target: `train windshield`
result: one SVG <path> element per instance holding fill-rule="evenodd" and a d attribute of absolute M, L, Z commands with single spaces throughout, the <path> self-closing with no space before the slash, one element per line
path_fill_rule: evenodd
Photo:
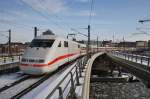
<path fill-rule="evenodd" d="M 51 47 L 53 44 L 55 40 L 43 39 L 36 39 L 32 40 L 32 41 L 30 45 L 30 47 Z"/>

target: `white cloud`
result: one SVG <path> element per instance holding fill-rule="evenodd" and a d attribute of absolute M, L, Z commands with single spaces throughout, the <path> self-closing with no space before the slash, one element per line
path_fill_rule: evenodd
<path fill-rule="evenodd" d="M 82 10 L 84 11 L 79 11 L 81 12 L 77 13 L 77 15 L 82 16 L 89 16 L 90 15 L 90 11 L 88 10 Z M 91 13 L 92 16 L 96 16 L 96 13 L 94 12 Z"/>
<path fill-rule="evenodd" d="M 29 17 L 29 15 L 24 12 L 20 11 L 15 10 L 17 11 L 15 11 L 7 12 L 14 16 L 21 17 Z"/>
<path fill-rule="evenodd" d="M 68 8 L 66 6 L 64 0 L 22 0 L 22 1 L 32 7 L 33 9 L 41 12 L 46 11 L 50 14 L 58 13 L 65 10 L 66 9 Z"/>
<path fill-rule="evenodd" d="M 89 0 L 76 0 L 76 1 L 84 3 L 87 2 L 89 2 Z"/>
<path fill-rule="evenodd" d="M 36 15 L 32 14 L 22 11 L 18 10 L 14 10 L 10 11 L 5 10 L 5 13 L 0 13 L 0 16 L 3 16 L 1 17 L 0 18 L 0 22 L 9 23 L 15 23 L 15 22 L 20 20 L 20 21 L 24 22 L 25 19 L 26 21 L 27 23 L 27 19 L 30 23 L 30 20 L 34 20 L 32 19 L 39 21 L 48 21 L 44 18 L 39 16 L 34 16 Z"/>

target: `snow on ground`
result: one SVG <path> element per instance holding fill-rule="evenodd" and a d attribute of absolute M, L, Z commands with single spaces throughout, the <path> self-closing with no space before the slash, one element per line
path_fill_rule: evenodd
<path fill-rule="evenodd" d="M 84 77 L 81 77 L 79 80 L 81 85 L 79 86 L 77 86 L 75 91 L 78 97 L 81 97 L 82 96 L 82 92 L 84 80 Z"/>
<path fill-rule="evenodd" d="M 77 93 L 77 97 L 81 97 L 82 96 L 82 92 L 83 86 L 77 86 L 76 90 L 74 91 Z"/>
<path fill-rule="evenodd" d="M 63 73 L 55 75 L 51 77 L 50 76 L 50 80 L 49 78 L 48 80 L 44 82 L 32 91 L 27 94 L 20 99 L 45 99 L 48 95 L 48 93 L 49 95 L 52 91 L 57 85 L 67 74 L 76 64 L 75 62 L 73 65 L 72 65 L 63 72 Z M 53 93 L 53 96 L 49 99 L 58 99 L 58 91 L 56 91 L 54 95 Z M 64 83 L 60 86 L 64 87 L 65 85 L 65 83 Z M 69 79 L 69 75 L 68 78 L 66 79 Z"/>
<path fill-rule="evenodd" d="M 10 99 L 17 94 L 23 90 L 27 88 L 31 85 L 38 81 L 38 80 L 42 78 L 43 77 L 36 78 L 38 77 L 34 78 L 31 78 L 24 81 L 8 89 L 1 92 L 0 94 L 0 98 L 3 99 Z"/>
<path fill-rule="evenodd" d="M 0 76 L 0 88 L 5 87 L 3 86 L 8 85 L 26 76 L 20 76 L 23 75 L 19 73 L 21 72 L 16 72 L 18 73 L 12 73 L 1 75 Z"/>

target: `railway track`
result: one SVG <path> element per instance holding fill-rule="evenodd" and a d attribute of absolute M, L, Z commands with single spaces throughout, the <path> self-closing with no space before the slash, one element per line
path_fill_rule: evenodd
<path fill-rule="evenodd" d="M 0 93 L 0 97 L 3 99 L 9 99 L 16 95 L 16 94 L 20 93 L 20 92 L 28 87 L 29 87 L 33 84 L 35 83 L 43 77 L 36 78 L 38 77 L 35 78 L 31 77 L 32 78 L 29 77 L 28 79 L 18 82 L 18 83 L 7 88 Z"/>
<path fill-rule="evenodd" d="M 0 93 L 5 90 L 9 89 L 9 88 L 14 86 L 30 78 L 30 76 L 26 76 L 20 79 L 15 81 L 15 82 L 8 84 L 7 83 L 4 87 L 0 88 Z"/>
<path fill-rule="evenodd" d="M 35 88 L 45 81 L 52 77 L 54 75 L 58 73 L 61 74 L 61 72 L 62 72 L 69 66 L 75 62 L 70 62 L 72 63 L 67 64 L 67 66 L 63 66 L 61 67 L 56 71 L 52 73 L 47 74 L 39 77 L 28 76 L 21 79 L 11 84 L 9 85 L 11 86 L 6 86 L 0 89 L 0 97 L 3 99 L 16 99 L 20 98 Z"/>
<path fill-rule="evenodd" d="M 52 75 L 50 74 L 48 74 L 46 75 L 34 83 L 32 84 L 28 87 L 18 93 L 12 97 L 10 98 L 13 99 L 17 99 L 21 97 L 36 87 L 42 83 L 46 80 Z"/>
<path fill-rule="evenodd" d="M 0 92 L 5 89 L 7 89 L 5 88 L 11 86 L 15 85 L 15 82 L 17 84 L 18 83 L 25 79 L 27 78 L 25 77 L 29 76 L 24 74 L 25 73 L 19 72 L 14 72 L 16 73 L 11 73 L 0 75 Z"/>

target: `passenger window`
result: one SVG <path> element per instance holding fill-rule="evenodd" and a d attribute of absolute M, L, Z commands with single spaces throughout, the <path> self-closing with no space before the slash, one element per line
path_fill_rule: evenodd
<path fill-rule="evenodd" d="M 61 43 L 60 41 L 58 47 L 61 47 Z"/>
<path fill-rule="evenodd" d="M 64 41 L 64 47 L 68 47 L 68 42 L 66 41 Z"/>

